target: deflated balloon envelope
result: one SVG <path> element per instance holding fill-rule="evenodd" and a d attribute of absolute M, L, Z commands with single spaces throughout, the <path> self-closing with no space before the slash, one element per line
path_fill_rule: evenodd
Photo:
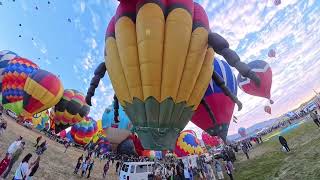
<path fill-rule="evenodd" d="M 121 0 L 116 12 L 108 26 L 106 36 L 105 60 L 106 68 L 119 101 L 128 115 L 134 126 L 134 130 L 139 136 L 144 148 L 158 150 L 174 149 L 175 138 L 186 125 L 200 102 L 210 81 L 213 70 L 212 63 L 214 52 L 212 48 L 208 46 L 209 21 L 205 11 L 201 6 L 191 0 L 179 1 L 171 0 L 167 1 L 131 0 L 133 1 Z"/>

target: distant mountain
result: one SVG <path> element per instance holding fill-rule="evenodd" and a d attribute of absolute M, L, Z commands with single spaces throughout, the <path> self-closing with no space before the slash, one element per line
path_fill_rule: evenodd
<path fill-rule="evenodd" d="M 279 120 L 277 117 L 276 119 L 272 119 L 258 123 L 248 128 L 246 128 L 247 135 L 248 133 L 249 135 L 261 130 L 262 129 L 266 127 L 270 126 Z M 227 138 L 227 139 L 232 141 L 233 140 L 240 138 L 240 135 L 238 134 L 232 134 L 234 135 L 229 135 Z"/>

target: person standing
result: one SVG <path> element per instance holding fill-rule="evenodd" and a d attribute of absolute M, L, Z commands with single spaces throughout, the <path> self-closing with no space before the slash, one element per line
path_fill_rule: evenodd
<path fill-rule="evenodd" d="M 242 150 L 244 154 L 245 154 L 247 159 L 249 159 L 249 158 L 248 152 L 250 151 L 245 147 L 247 146 L 242 145 Z"/>
<path fill-rule="evenodd" d="M 310 115 L 314 122 L 318 127 L 320 127 L 320 123 L 318 114 L 316 110 L 311 112 L 310 111 Z"/>
<path fill-rule="evenodd" d="M 42 138 L 42 136 L 40 136 L 36 138 L 36 143 L 34 147 L 37 147 Z"/>
<path fill-rule="evenodd" d="M 9 174 L 10 173 L 13 166 L 18 160 L 22 153 L 23 153 L 25 142 L 22 142 L 20 146 L 12 156 L 12 158 L 6 171 L 3 176 L 4 179 L 6 179 Z"/>
<path fill-rule="evenodd" d="M 94 160 L 91 160 L 90 164 L 88 164 L 88 172 L 89 170 L 87 177 L 88 178 L 90 178 L 91 171 L 93 170 L 94 164 Z"/>
<path fill-rule="evenodd" d="M 22 138 L 20 135 L 18 139 L 17 137 L 17 140 L 12 143 L 9 147 L 7 151 L 8 154 L 13 155 L 20 146 L 22 142 Z"/>
<path fill-rule="evenodd" d="M 1 176 L 4 172 L 5 172 L 9 165 L 11 160 L 11 155 L 10 154 L 6 154 L 5 158 L 0 162 L 0 178 Z"/>
<path fill-rule="evenodd" d="M 222 171 L 222 166 L 219 160 L 215 160 L 215 166 L 214 164 L 215 168 L 216 172 L 217 172 L 218 180 L 220 180 L 224 179 L 223 170 Z"/>
<path fill-rule="evenodd" d="M 109 162 L 108 160 L 104 166 L 103 173 L 103 178 L 105 178 L 109 169 Z M 117 173 L 117 168 L 116 171 Z M 118 162 L 119 162 L 119 161 L 118 160 Z"/>
<path fill-rule="evenodd" d="M 29 174 L 30 169 L 29 169 L 30 167 L 29 162 L 32 156 L 32 154 L 30 153 L 28 154 L 24 157 L 22 161 L 16 170 L 13 180 L 23 180 L 27 178 Z"/>
<path fill-rule="evenodd" d="M 32 163 L 32 165 L 29 175 L 28 175 L 26 180 L 32 180 L 32 178 L 37 171 L 39 167 L 40 163 L 39 165 L 40 161 L 40 156 L 38 156 L 36 160 Z"/>
<path fill-rule="evenodd" d="M 73 173 L 76 174 L 77 174 L 81 166 L 83 158 L 83 154 L 81 157 L 79 157 L 75 168 Z"/>
<path fill-rule="evenodd" d="M 279 141 L 284 148 L 285 148 L 287 152 L 291 151 L 286 140 L 283 136 L 279 136 Z"/>
<path fill-rule="evenodd" d="M 225 165 L 227 173 L 230 178 L 230 180 L 233 180 L 233 173 L 232 175 L 233 169 L 233 165 L 231 161 L 227 161 L 226 166 Z"/>
<path fill-rule="evenodd" d="M 85 160 L 82 164 L 81 170 L 82 169 L 81 176 L 82 178 L 84 174 L 85 176 L 88 165 L 88 160 Z"/>
<path fill-rule="evenodd" d="M 6 121 L 2 121 L 1 123 L 0 121 L 0 136 L 3 134 L 7 127 L 7 122 Z"/>

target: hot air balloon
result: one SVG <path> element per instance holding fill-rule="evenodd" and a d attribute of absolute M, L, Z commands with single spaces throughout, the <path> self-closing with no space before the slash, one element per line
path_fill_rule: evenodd
<path fill-rule="evenodd" d="M 49 114 L 48 110 L 44 111 L 43 111 L 39 113 L 33 115 L 32 119 L 32 123 L 36 129 L 41 130 L 45 129 L 46 127 L 47 122 L 48 124 L 49 118 Z"/>
<path fill-rule="evenodd" d="M 226 96 L 222 88 L 212 79 L 208 87 L 204 97 L 208 105 L 208 107 L 205 106 L 205 104 L 200 104 L 200 105 L 194 114 L 192 118 L 192 122 L 199 127 L 208 133 L 213 136 L 218 136 L 225 140 L 226 138 L 230 122 L 233 114 L 235 103 L 230 97 Z M 225 86 L 229 88 L 232 94 L 237 95 L 237 88 L 236 79 L 233 73 L 231 68 L 227 62 L 217 59 L 216 58 L 214 62 L 214 66 L 215 72 L 225 81 Z M 209 112 L 208 112 L 208 108 L 210 109 L 215 117 L 215 121 L 214 123 L 211 117 Z"/>
<path fill-rule="evenodd" d="M 57 133 L 64 129 L 65 129 L 81 121 L 86 116 L 89 114 L 90 108 L 85 101 L 85 98 L 83 94 L 78 91 L 70 89 L 65 89 L 62 98 L 59 102 L 54 108 L 55 112 L 54 120 L 55 122 L 55 132 Z"/>
<path fill-rule="evenodd" d="M 129 119 L 123 110 L 122 107 L 117 106 L 118 102 L 115 98 L 111 107 L 107 108 L 106 109 L 103 115 L 102 120 L 103 128 L 106 129 L 106 133 L 109 141 L 114 145 L 116 146 L 124 140 L 131 134 L 130 130 L 132 126 L 130 121 Z M 119 107 L 119 109 L 113 108 L 115 107 Z"/>
<path fill-rule="evenodd" d="M 274 0 L 273 2 L 275 6 L 277 6 L 281 4 L 281 0 Z"/>
<path fill-rule="evenodd" d="M 268 57 L 273 58 L 276 56 L 276 51 L 274 49 L 270 49 L 268 53 Z"/>
<path fill-rule="evenodd" d="M 238 130 L 238 134 L 239 133 L 241 137 L 245 137 L 247 134 L 246 133 L 246 129 L 244 127 L 240 127 Z"/>
<path fill-rule="evenodd" d="M 7 67 L 5 69 L 2 74 L 3 75 L 2 86 L 2 103 L 6 109 L 9 109 L 15 112 L 18 116 L 21 114 L 23 105 L 24 86 L 28 76 L 39 69 L 38 66 L 31 61 L 24 58 L 18 57 L 16 57 L 9 62 Z"/>
<path fill-rule="evenodd" d="M 111 152 L 112 148 L 111 150 L 111 145 L 107 138 L 105 137 L 101 137 L 97 142 L 98 147 L 97 148 L 98 151 L 102 154 L 108 154 L 106 153 Z"/>
<path fill-rule="evenodd" d="M 22 116 L 31 116 L 42 111 L 54 106 L 59 102 L 62 96 L 64 91 L 63 86 L 61 82 L 58 77 L 51 73 L 47 71 L 41 69 L 29 75 L 26 81 L 24 88 L 23 105 L 23 109 Z"/>
<path fill-rule="evenodd" d="M 132 140 L 133 139 L 128 138 L 126 139 L 120 143 L 117 147 L 117 153 L 120 154 L 125 154 L 130 156 L 133 155 L 137 155 L 137 153 L 135 149 L 134 144 Z"/>
<path fill-rule="evenodd" d="M 193 136 L 195 135 L 189 132 L 183 131 L 182 131 L 179 135 L 176 141 L 176 145 L 174 151 L 175 154 L 179 157 L 185 157 L 185 156 L 198 154 L 198 155 L 202 154 L 203 151 L 200 145 L 200 143 L 196 136 Z"/>
<path fill-rule="evenodd" d="M 163 155 L 162 156 L 162 151 L 147 150 L 144 150 L 142 154 L 142 156 L 148 157 L 148 158 L 152 160 L 152 159 L 156 158 L 158 159 L 162 159 Z"/>
<path fill-rule="evenodd" d="M 100 80 L 107 71 L 119 101 L 132 122 L 145 148 L 158 150 L 174 148 L 175 138 L 188 122 L 201 100 L 210 81 L 213 70 L 211 66 L 215 52 L 225 57 L 229 64 L 239 70 L 242 75 L 252 79 L 259 85 L 259 80 L 246 64 L 242 63 L 238 55 L 230 49 L 227 41 L 218 34 L 210 31 L 208 18 L 203 8 L 192 0 L 178 1 L 171 0 L 167 1 L 145 0 L 121 0 L 115 15 L 110 21 L 106 32 L 105 63 L 101 63 L 97 68 L 92 79 L 87 93 L 86 100 L 89 105 Z"/>
<path fill-rule="evenodd" d="M 269 106 L 265 106 L 264 109 L 264 111 L 268 113 L 269 114 L 271 114 L 271 107 Z"/>
<path fill-rule="evenodd" d="M 11 60 L 19 56 L 15 53 L 11 51 L 7 50 L 3 50 L 1 51 L 0 52 L 0 93 L 2 90 L 2 83 L 3 77 L 4 75 L 2 74 L 7 66 L 8 66 L 10 60 Z"/>
<path fill-rule="evenodd" d="M 82 145 L 85 145 L 89 143 L 94 135 L 96 134 L 98 130 L 96 122 L 92 118 L 86 117 L 80 122 L 72 126 L 71 131 L 72 138 L 73 138 L 75 143 Z"/>
<path fill-rule="evenodd" d="M 261 79 L 261 83 L 259 87 L 254 84 L 250 79 L 244 77 L 239 74 L 237 80 L 238 84 L 240 88 L 241 89 L 248 94 L 256 96 L 263 97 L 269 99 L 271 104 L 274 102 L 270 99 L 271 95 L 270 92 L 272 84 L 272 70 L 268 63 L 264 61 L 260 60 L 256 60 L 254 61 L 253 61 L 248 64 L 253 70 L 256 74 Z"/>
<path fill-rule="evenodd" d="M 219 146 L 217 145 L 223 144 L 223 140 L 220 137 L 216 136 L 211 136 L 207 133 L 204 130 L 202 134 L 202 139 L 205 145 L 212 147 Z"/>

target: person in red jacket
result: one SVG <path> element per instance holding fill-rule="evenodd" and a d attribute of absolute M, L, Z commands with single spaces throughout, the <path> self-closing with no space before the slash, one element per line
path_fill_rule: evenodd
<path fill-rule="evenodd" d="M 11 155 L 9 154 L 7 154 L 4 159 L 0 162 L 0 175 L 1 177 L 4 172 L 5 172 L 9 165 L 11 160 Z"/>

